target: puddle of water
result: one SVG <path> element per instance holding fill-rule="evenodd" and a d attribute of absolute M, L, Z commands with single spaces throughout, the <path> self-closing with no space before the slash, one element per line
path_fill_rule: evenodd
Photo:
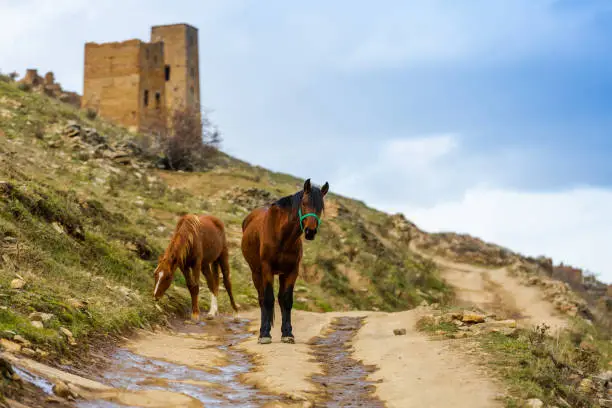
<path fill-rule="evenodd" d="M 52 395 L 53 393 L 53 384 L 46 379 L 16 366 L 12 366 L 15 373 L 19 375 L 21 379 L 33 385 L 42 390 L 45 394 Z"/>
<path fill-rule="evenodd" d="M 317 337 L 310 343 L 313 348 L 312 354 L 316 357 L 317 361 L 324 366 L 324 375 L 314 375 L 311 379 L 325 389 L 325 401 L 323 407 L 355 407 L 384 408 L 383 402 L 373 396 L 374 386 L 372 381 L 367 380 L 367 375 L 375 371 L 375 367 L 367 366 L 351 358 L 352 351 L 349 343 L 363 324 L 364 317 L 341 317 L 334 320 L 331 324 L 332 332 L 324 337 Z"/>
<path fill-rule="evenodd" d="M 108 371 L 103 374 L 101 381 L 113 387 L 135 391 L 140 390 L 166 390 L 186 394 L 200 401 L 207 407 L 222 407 L 253 408 L 258 407 L 267 402 L 278 401 L 278 398 L 264 394 L 253 387 L 240 383 L 238 376 L 252 369 L 252 364 L 247 356 L 231 347 L 250 336 L 246 328 L 247 320 L 236 322 L 231 319 L 224 319 L 222 326 L 227 329 L 222 336 L 222 344 L 217 347 L 228 356 L 228 364 L 211 373 L 176 364 L 144 357 L 123 349 L 118 350 L 112 357 L 113 361 Z M 117 408 L 123 406 L 102 401 L 90 401 L 77 404 L 79 408 Z M 200 322 L 192 328 L 198 331 L 206 330 L 207 322 Z"/>

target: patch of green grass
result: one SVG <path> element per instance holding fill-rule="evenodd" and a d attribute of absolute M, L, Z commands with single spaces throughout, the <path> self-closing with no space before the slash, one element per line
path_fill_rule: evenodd
<path fill-rule="evenodd" d="M 578 390 L 581 379 L 598 373 L 603 363 L 607 361 L 606 355 L 596 348 L 588 350 L 576 343 L 571 331 L 566 331 L 555 337 L 549 336 L 545 327 L 539 326 L 530 331 L 520 330 L 518 336 L 509 337 L 499 333 L 491 333 L 478 337 L 482 346 L 491 356 L 491 365 L 509 387 L 509 393 L 506 402 L 507 407 L 521 406 L 521 402 L 531 398 L 537 398 L 549 405 L 558 405 L 565 401 L 575 408 L 598 407 L 596 393 L 586 394 Z"/>

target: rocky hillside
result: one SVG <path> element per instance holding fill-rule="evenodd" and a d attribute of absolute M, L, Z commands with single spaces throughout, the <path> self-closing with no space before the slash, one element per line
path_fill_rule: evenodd
<path fill-rule="evenodd" d="M 179 216 L 188 212 L 216 214 L 225 222 L 230 242 L 232 278 L 238 302 L 244 309 L 258 304 L 249 271 L 240 252 L 241 222 L 250 209 L 300 190 L 303 180 L 251 166 L 220 153 L 210 171 L 198 173 L 169 172 L 156 168 L 156 160 L 144 152 L 148 142 L 143 136 L 132 134 L 50 97 L 35 93 L 6 80 L 0 82 L 0 333 L 6 347 L 17 347 L 27 354 L 46 359 L 80 349 L 98 335 L 163 321 L 166 315 L 187 309 L 189 302 L 182 275 L 177 272 L 175 284 L 163 301 L 156 305 L 150 300 L 156 261 L 168 243 Z M 316 241 L 307 244 L 300 279 L 296 288 L 295 308 L 316 311 L 360 309 L 398 310 L 415 306 L 423 301 L 442 302 L 451 295 L 440 279 L 434 265 L 409 252 L 411 224 L 401 217 L 393 217 L 366 207 L 363 203 L 330 194 L 321 231 Z M 202 308 L 208 308 L 208 290 L 202 289 Z M 221 311 L 229 311 L 226 296 L 221 295 Z"/>
<path fill-rule="evenodd" d="M 527 286 L 539 286 L 543 292 L 544 297 L 552 302 L 559 311 L 573 317 L 577 315 L 595 321 L 612 330 L 612 321 L 611 317 L 612 307 L 612 291 L 607 284 L 599 281 L 593 276 L 585 276 L 582 270 L 561 264 L 555 265 L 552 259 L 543 256 L 538 258 L 528 257 L 499 246 L 465 234 L 447 233 L 426 233 L 418 229 L 415 225 L 411 225 L 412 245 L 423 252 L 457 262 L 465 263 L 489 267 L 506 267 Z"/>

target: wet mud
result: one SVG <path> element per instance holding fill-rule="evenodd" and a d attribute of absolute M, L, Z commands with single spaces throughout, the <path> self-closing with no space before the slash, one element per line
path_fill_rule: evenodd
<path fill-rule="evenodd" d="M 320 375 L 314 375 L 311 380 L 322 387 L 323 391 L 319 401 L 316 407 L 354 407 L 385 408 L 384 403 L 373 395 L 375 389 L 374 382 L 367 380 L 368 375 L 376 370 L 376 366 L 367 366 L 352 358 L 352 347 L 350 342 L 362 326 L 364 318 L 360 317 L 340 317 L 333 321 L 330 327 L 330 332 L 325 336 L 318 336 L 309 343 L 313 349 L 312 354 L 324 368 L 324 373 Z"/>

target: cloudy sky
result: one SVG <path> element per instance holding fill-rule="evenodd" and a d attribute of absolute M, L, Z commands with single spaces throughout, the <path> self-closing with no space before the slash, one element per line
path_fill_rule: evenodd
<path fill-rule="evenodd" d="M 466 232 L 533 256 L 543 254 L 597 273 L 604 280 L 612 283 L 612 67 L 612 2 L 608 0 L 420 0 L 267 2 L 222 0 L 163 1 L 109 0 L 94 2 L 83 0 L 0 0 L 0 70 L 22 72 L 28 67 L 53 71 L 65 88 L 82 92 L 83 50 L 85 41 L 105 42 L 135 38 L 148 39 L 151 25 L 186 22 L 199 28 L 202 103 L 213 111 L 213 118 L 224 134 L 224 150 L 251 163 L 312 179 L 319 184 L 329 180 L 332 191 L 360 199 L 382 210 L 401 212 L 426 230 Z"/>

